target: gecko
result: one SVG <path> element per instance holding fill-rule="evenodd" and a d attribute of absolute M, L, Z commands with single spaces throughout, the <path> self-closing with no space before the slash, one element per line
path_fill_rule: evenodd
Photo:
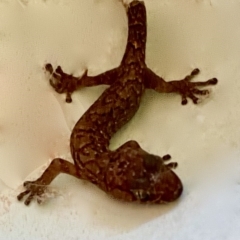
<path fill-rule="evenodd" d="M 128 37 L 125 52 L 119 66 L 95 76 L 88 76 L 87 71 L 80 77 L 65 73 L 59 65 L 55 70 L 49 62 L 45 66 L 45 71 L 50 73 L 49 83 L 57 93 L 66 93 L 66 103 L 72 102 L 71 94 L 81 87 L 89 87 L 103 84 L 109 86 L 79 119 L 72 130 L 70 138 L 70 150 L 74 163 L 70 162 L 61 158 L 55 158 L 36 181 L 24 181 L 25 190 L 17 196 L 19 201 L 24 200 L 25 205 L 29 205 L 32 200 L 42 203 L 44 194 L 48 185 L 61 173 L 67 174 L 93 183 L 113 198 L 128 202 L 132 202 L 156 204 L 167 203 L 177 200 L 183 192 L 183 183 L 173 170 L 178 166 L 177 162 L 168 162 L 172 157 L 168 154 L 161 157 L 145 151 L 136 140 L 129 140 L 113 151 L 109 147 L 112 136 L 135 115 L 139 107 L 141 99 L 146 89 L 152 89 L 160 93 L 179 93 L 182 99 L 182 105 L 187 104 L 189 97 L 196 105 L 200 95 L 208 95 L 210 90 L 198 88 L 217 84 L 217 78 L 212 78 L 203 82 L 194 82 L 190 81 L 201 72 L 196 68 L 188 75 L 180 80 L 166 81 L 147 67 L 145 60 L 145 54 L 147 31 L 147 21 L 145 4 L 141 1 L 134 0 L 125 6 L 128 22 Z"/>

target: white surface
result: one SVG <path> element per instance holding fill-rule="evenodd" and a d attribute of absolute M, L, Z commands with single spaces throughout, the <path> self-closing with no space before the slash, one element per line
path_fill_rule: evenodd
<path fill-rule="evenodd" d="M 72 104 L 65 104 L 63 95 L 59 95 L 53 91 L 42 68 L 46 62 L 52 62 L 54 66 L 61 65 L 65 71 L 80 76 L 87 67 L 90 74 L 95 75 L 118 65 L 124 52 L 127 34 L 127 21 L 124 9 L 118 0 L 37 0 L 0 0 L 0 100 L 1 104 L 0 119 L 0 191 L 0 239 L 112 239 L 217 240 L 234 240 L 239 238 L 240 232 L 240 111 L 240 3 L 236 0 L 201 1 L 177 0 L 146 0 L 148 19 L 147 64 L 160 75 L 168 80 L 180 79 L 197 66 L 202 70 L 201 75 L 195 79 L 204 80 L 214 77 L 219 78 L 219 84 L 213 88 L 210 97 L 200 104 L 196 106 L 191 103 L 184 107 L 180 105 L 180 97 L 174 94 L 165 95 L 147 91 L 138 112 L 130 123 L 117 133 L 112 142 L 113 148 L 130 139 L 138 140 L 143 148 L 152 153 L 162 155 L 170 153 L 179 166 L 176 171 L 184 183 L 184 193 L 179 201 L 170 205 L 146 206 L 120 203 L 111 199 L 91 184 L 66 176 L 59 176 L 51 185 L 51 189 L 57 193 L 42 206 L 33 203 L 28 207 L 16 201 L 16 196 L 22 189 L 22 183 L 32 171 L 41 166 L 48 164 L 52 158 L 59 156 L 71 160 L 68 144 L 71 129 L 77 120 L 99 95 L 105 87 L 95 87 L 81 90 L 74 94 Z M 33 179 L 41 174 L 43 166 L 28 177 Z"/>

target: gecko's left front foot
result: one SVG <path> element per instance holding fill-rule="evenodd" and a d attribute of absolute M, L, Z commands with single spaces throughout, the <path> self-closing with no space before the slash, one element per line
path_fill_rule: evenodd
<path fill-rule="evenodd" d="M 49 63 L 45 65 L 45 70 L 51 74 L 51 77 L 49 81 L 51 86 L 55 89 L 56 92 L 61 93 L 66 93 L 66 102 L 70 103 L 72 100 L 71 96 L 74 91 L 78 88 L 80 84 L 80 79 L 83 77 L 79 78 L 75 77 L 71 75 L 64 73 L 61 67 L 59 65 L 54 71 L 52 65 Z M 86 70 L 83 76 L 87 75 L 87 71 Z"/>
<path fill-rule="evenodd" d="M 47 186 L 43 184 L 37 180 L 35 181 L 28 181 L 24 182 L 24 187 L 27 189 L 21 193 L 17 196 L 17 199 L 20 201 L 24 198 L 26 197 L 26 201 L 25 199 L 24 204 L 28 206 L 33 199 L 36 198 L 37 201 L 40 205 L 43 201 L 43 195 L 45 191 L 46 187 Z"/>
<path fill-rule="evenodd" d="M 193 70 L 190 75 L 187 75 L 183 80 L 177 81 L 171 81 L 170 84 L 171 82 L 173 88 L 173 92 L 179 92 L 182 97 L 182 105 L 188 104 L 187 103 L 187 98 L 193 99 L 192 100 L 194 104 L 197 104 L 199 99 L 199 98 L 194 95 L 205 95 L 209 94 L 209 90 L 200 90 L 196 87 L 200 87 L 212 85 L 218 84 L 216 83 L 218 82 L 217 78 L 213 78 L 208 80 L 204 82 L 191 82 L 191 81 L 195 76 L 199 74 L 200 70 L 196 68 L 196 69 Z"/>

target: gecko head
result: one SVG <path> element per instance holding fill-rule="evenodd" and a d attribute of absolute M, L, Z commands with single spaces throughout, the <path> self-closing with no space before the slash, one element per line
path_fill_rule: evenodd
<path fill-rule="evenodd" d="M 171 202 L 179 198 L 183 190 L 183 187 L 181 181 L 177 175 L 171 170 L 177 166 L 177 163 L 173 163 L 165 164 L 165 160 L 161 157 L 150 154 L 147 154 L 142 157 L 143 161 L 142 169 L 142 175 L 138 178 L 131 179 L 130 185 L 131 191 L 134 195 L 137 201 L 144 203 L 144 202 L 155 203 L 166 203 Z"/>
<path fill-rule="evenodd" d="M 171 170 L 177 166 L 176 162 L 167 164 L 165 163 L 169 158 L 164 158 L 150 154 L 149 154 L 142 150 L 136 150 L 130 149 L 124 154 L 122 153 L 118 160 L 114 162 L 114 165 L 111 169 L 111 177 L 108 176 L 106 178 L 107 183 L 110 178 L 111 178 L 110 189 L 110 193 L 116 198 L 121 199 L 125 201 L 134 201 L 142 203 L 152 203 L 157 204 L 171 202 L 179 198 L 183 190 L 183 187 L 181 181 L 176 174 Z"/>

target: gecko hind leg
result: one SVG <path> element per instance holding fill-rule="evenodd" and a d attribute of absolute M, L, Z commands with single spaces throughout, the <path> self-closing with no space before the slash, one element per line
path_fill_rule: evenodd
<path fill-rule="evenodd" d="M 42 197 L 46 189 L 47 185 L 48 185 L 61 173 L 63 173 L 71 175 L 78 178 L 82 179 L 74 164 L 63 159 L 59 158 L 54 158 L 48 167 L 41 176 L 37 180 L 33 181 L 27 181 L 23 184 L 26 189 L 26 190 L 21 193 L 17 196 L 17 197 L 20 202 L 23 198 L 27 198 L 24 200 L 25 205 L 29 205 L 31 201 L 35 198 L 39 204 L 42 203 L 43 199 Z"/>
<path fill-rule="evenodd" d="M 188 104 L 187 103 L 187 98 L 189 98 L 193 101 L 194 105 L 198 103 L 199 98 L 194 95 L 205 95 L 209 94 L 209 90 L 205 89 L 201 90 L 197 88 L 199 87 L 203 87 L 212 85 L 216 85 L 218 81 L 217 78 L 213 78 L 203 82 L 191 82 L 191 81 L 194 77 L 200 73 L 200 70 L 196 68 L 189 74 L 181 80 L 178 80 L 166 82 L 164 79 L 157 75 L 151 70 L 147 67 L 145 70 L 145 83 L 144 83 L 146 88 L 152 89 L 158 92 L 171 93 L 175 92 L 180 94 L 182 97 L 182 102 L 181 100 L 182 105 Z"/>
<path fill-rule="evenodd" d="M 94 76 L 89 76 L 87 75 L 88 71 L 86 69 L 85 71 L 81 77 L 75 77 L 72 75 L 66 73 L 62 70 L 61 66 L 59 66 L 54 70 L 51 64 L 49 63 L 45 65 L 45 70 L 51 74 L 51 77 L 49 81 L 51 86 L 54 88 L 57 93 L 66 93 L 66 102 L 70 103 L 72 100 L 71 96 L 73 92 L 82 87 L 88 87 L 100 85 L 104 84 L 106 85 L 110 85 L 117 79 L 117 75 L 119 72 L 119 68 L 115 68 L 98 75 Z"/>

